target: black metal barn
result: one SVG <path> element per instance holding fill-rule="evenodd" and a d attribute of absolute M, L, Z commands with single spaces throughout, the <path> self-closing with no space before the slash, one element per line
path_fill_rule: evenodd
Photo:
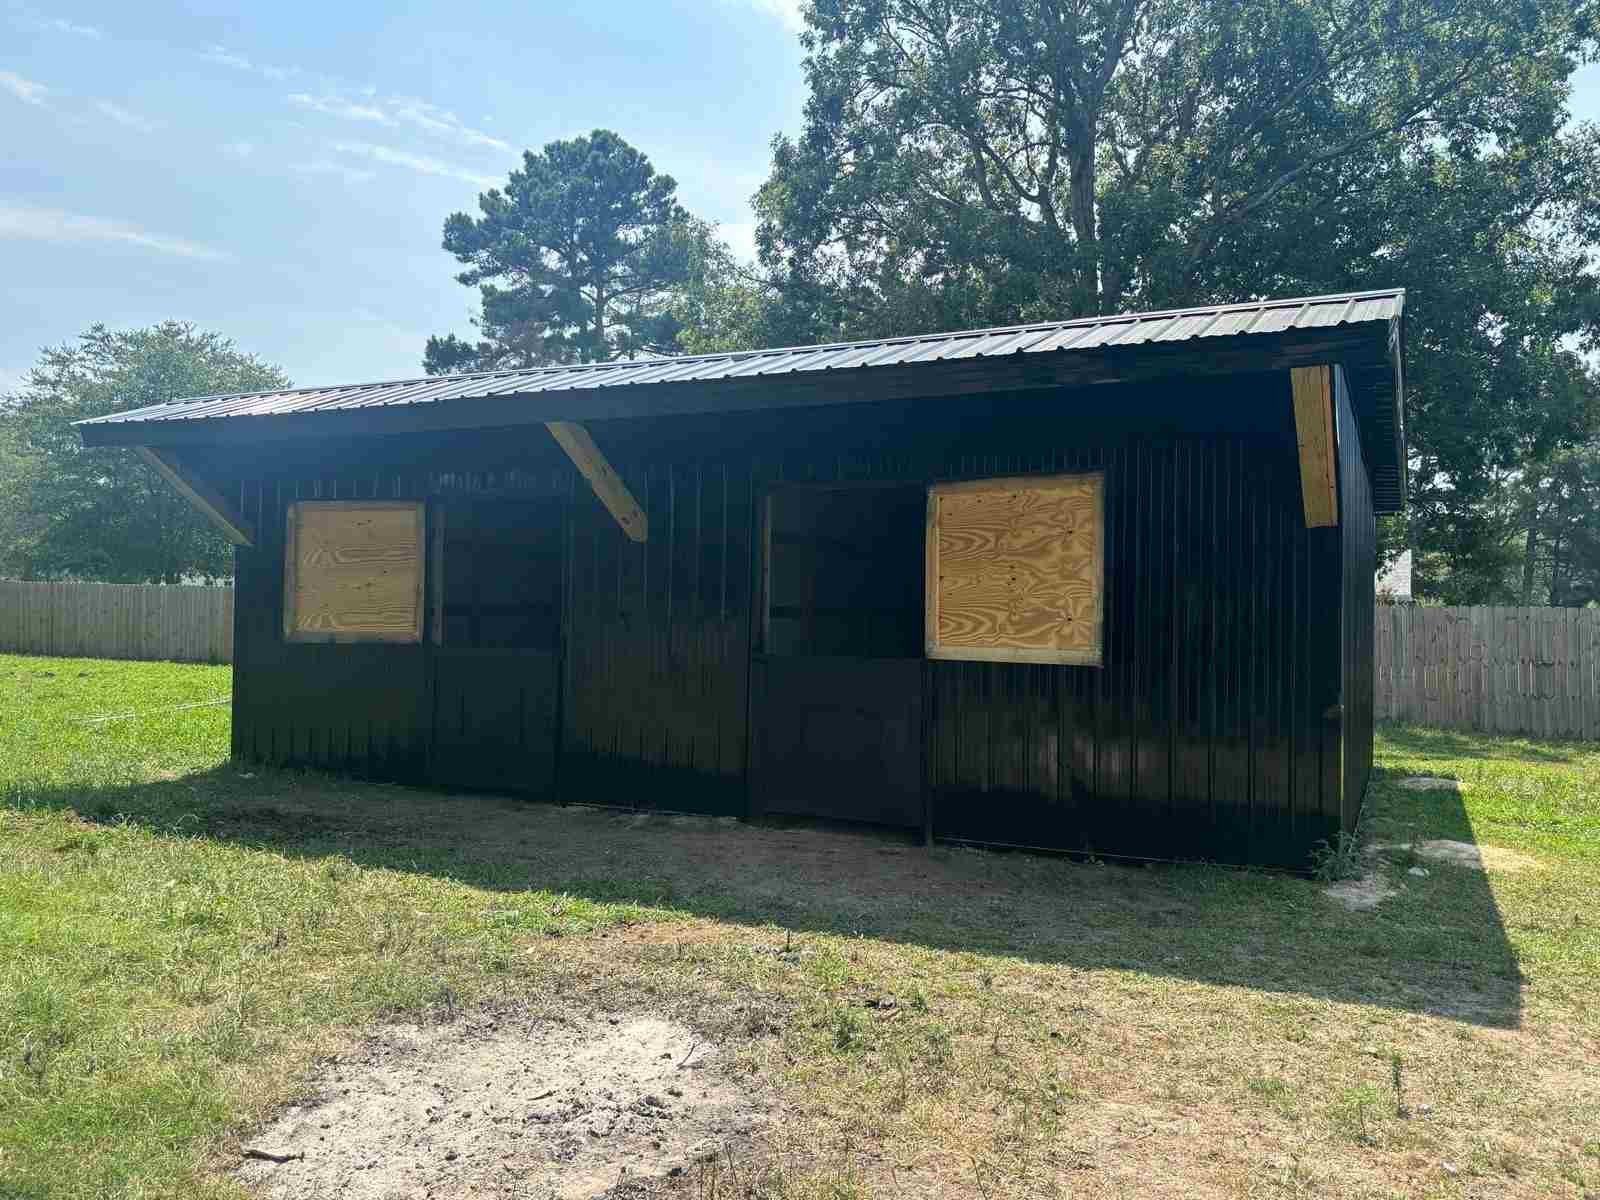
<path fill-rule="evenodd" d="M 899 825 L 938 838 L 1126 856 L 1304 867 L 1315 844 L 1354 827 L 1371 764 L 1374 516 L 1403 504 L 1402 294 L 1382 292 L 1128 316 L 842 346 L 516 372 L 176 402 L 83 424 L 86 444 L 136 446 L 238 541 L 233 742 L 235 757 L 575 802 L 750 816 L 786 814 Z"/>

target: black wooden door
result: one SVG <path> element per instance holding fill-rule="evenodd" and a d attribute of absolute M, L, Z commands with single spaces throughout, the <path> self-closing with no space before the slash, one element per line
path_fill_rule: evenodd
<path fill-rule="evenodd" d="M 434 605 L 432 778 L 440 785 L 498 790 L 549 797 L 554 791 L 559 735 L 558 701 L 561 677 L 564 514 L 560 501 L 552 499 L 471 498 L 436 503 L 430 515 L 433 530 L 432 573 Z"/>
<path fill-rule="evenodd" d="M 865 486 L 799 486 L 776 488 L 767 498 L 763 518 L 765 553 L 761 642 L 752 670 L 752 810 L 916 827 L 924 822 L 922 708 L 922 589 L 925 494 L 922 488 L 896 484 Z"/>
<path fill-rule="evenodd" d="M 432 776 L 439 785 L 504 791 L 548 798 L 553 793 L 557 752 L 557 697 L 559 693 L 559 661 L 556 653 L 531 650 L 439 649 L 434 656 L 434 726 Z"/>
<path fill-rule="evenodd" d="M 757 811 L 833 818 L 915 827 L 923 823 L 921 707 L 922 662 L 918 660 L 868 660 L 837 658 L 767 658 L 756 664 L 754 697 L 760 714 L 756 731 L 752 805 Z"/>

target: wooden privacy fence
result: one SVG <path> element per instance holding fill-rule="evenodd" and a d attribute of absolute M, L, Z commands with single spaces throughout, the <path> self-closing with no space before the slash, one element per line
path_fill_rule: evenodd
<path fill-rule="evenodd" d="M 1375 696 L 1377 718 L 1439 727 L 1600 740 L 1600 610 L 1492 607 L 1427 607 L 1379 604 L 1376 611 Z M 0 581 L 0 652 L 129 659 L 222 662 L 232 661 L 234 589 L 226 586 L 174 586 Z"/>
<path fill-rule="evenodd" d="M 1424 607 L 1378 604 L 1375 646 L 1376 715 L 1379 720 L 1400 720 L 1424 725 L 1489 732 L 1600 739 L 1600 610 L 1549 608 L 1477 607 Z"/>
<path fill-rule="evenodd" d="M 226 586 L 175 586 L 70 582 L 56 583 L 0 581 L 0 652 L 124 659 L 223 662 L 232 661 L 234 588 Z"/>

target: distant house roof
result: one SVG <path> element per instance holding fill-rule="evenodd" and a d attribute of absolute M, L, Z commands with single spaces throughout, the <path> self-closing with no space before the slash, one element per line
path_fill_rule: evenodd
<path fill-rule="evenodd" d="M 1412 598 L 1413 578 L 1413 552 L 1407 548 L 1385 568 L 1378 570 L 1375 579 L 1375 589 L 1378 595 L 1401 599 L 1408 599 Z"/>
<path fill-rule="evenodd" d="M 738 410 L 1054 386 L 1078 386 L 1192 372 L 1260 370 L 1320 361 L 1342 361 L 1350 374 L 1378 508 L 1387 511 L 1402 503 L 1404 466 L 1400 365 L 1403 289 L 1273 300 L 824 345 L 440 376 L 389 382 L 199 396 L 81 421 L 86 444 L 170 444 L 497 426 L 530 422 Z"/>

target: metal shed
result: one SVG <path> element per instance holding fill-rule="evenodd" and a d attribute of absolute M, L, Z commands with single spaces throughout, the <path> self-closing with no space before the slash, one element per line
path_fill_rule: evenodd
<path fill-rule="evenodd" d="M 85 444 L 135 446 L 236 540 L 235 757 L 575 802 L 687 811 L 855 820 L 922 831 L 927 837 L 1125 856 L 1304 867 L 1315 844 L 1354 826 L 1371 764 L 1374 516 L 1403 506 L 1403 292 L 1387 291 L 1138 314 L 857 343 L 194 398 L 84 422 Z"/>

